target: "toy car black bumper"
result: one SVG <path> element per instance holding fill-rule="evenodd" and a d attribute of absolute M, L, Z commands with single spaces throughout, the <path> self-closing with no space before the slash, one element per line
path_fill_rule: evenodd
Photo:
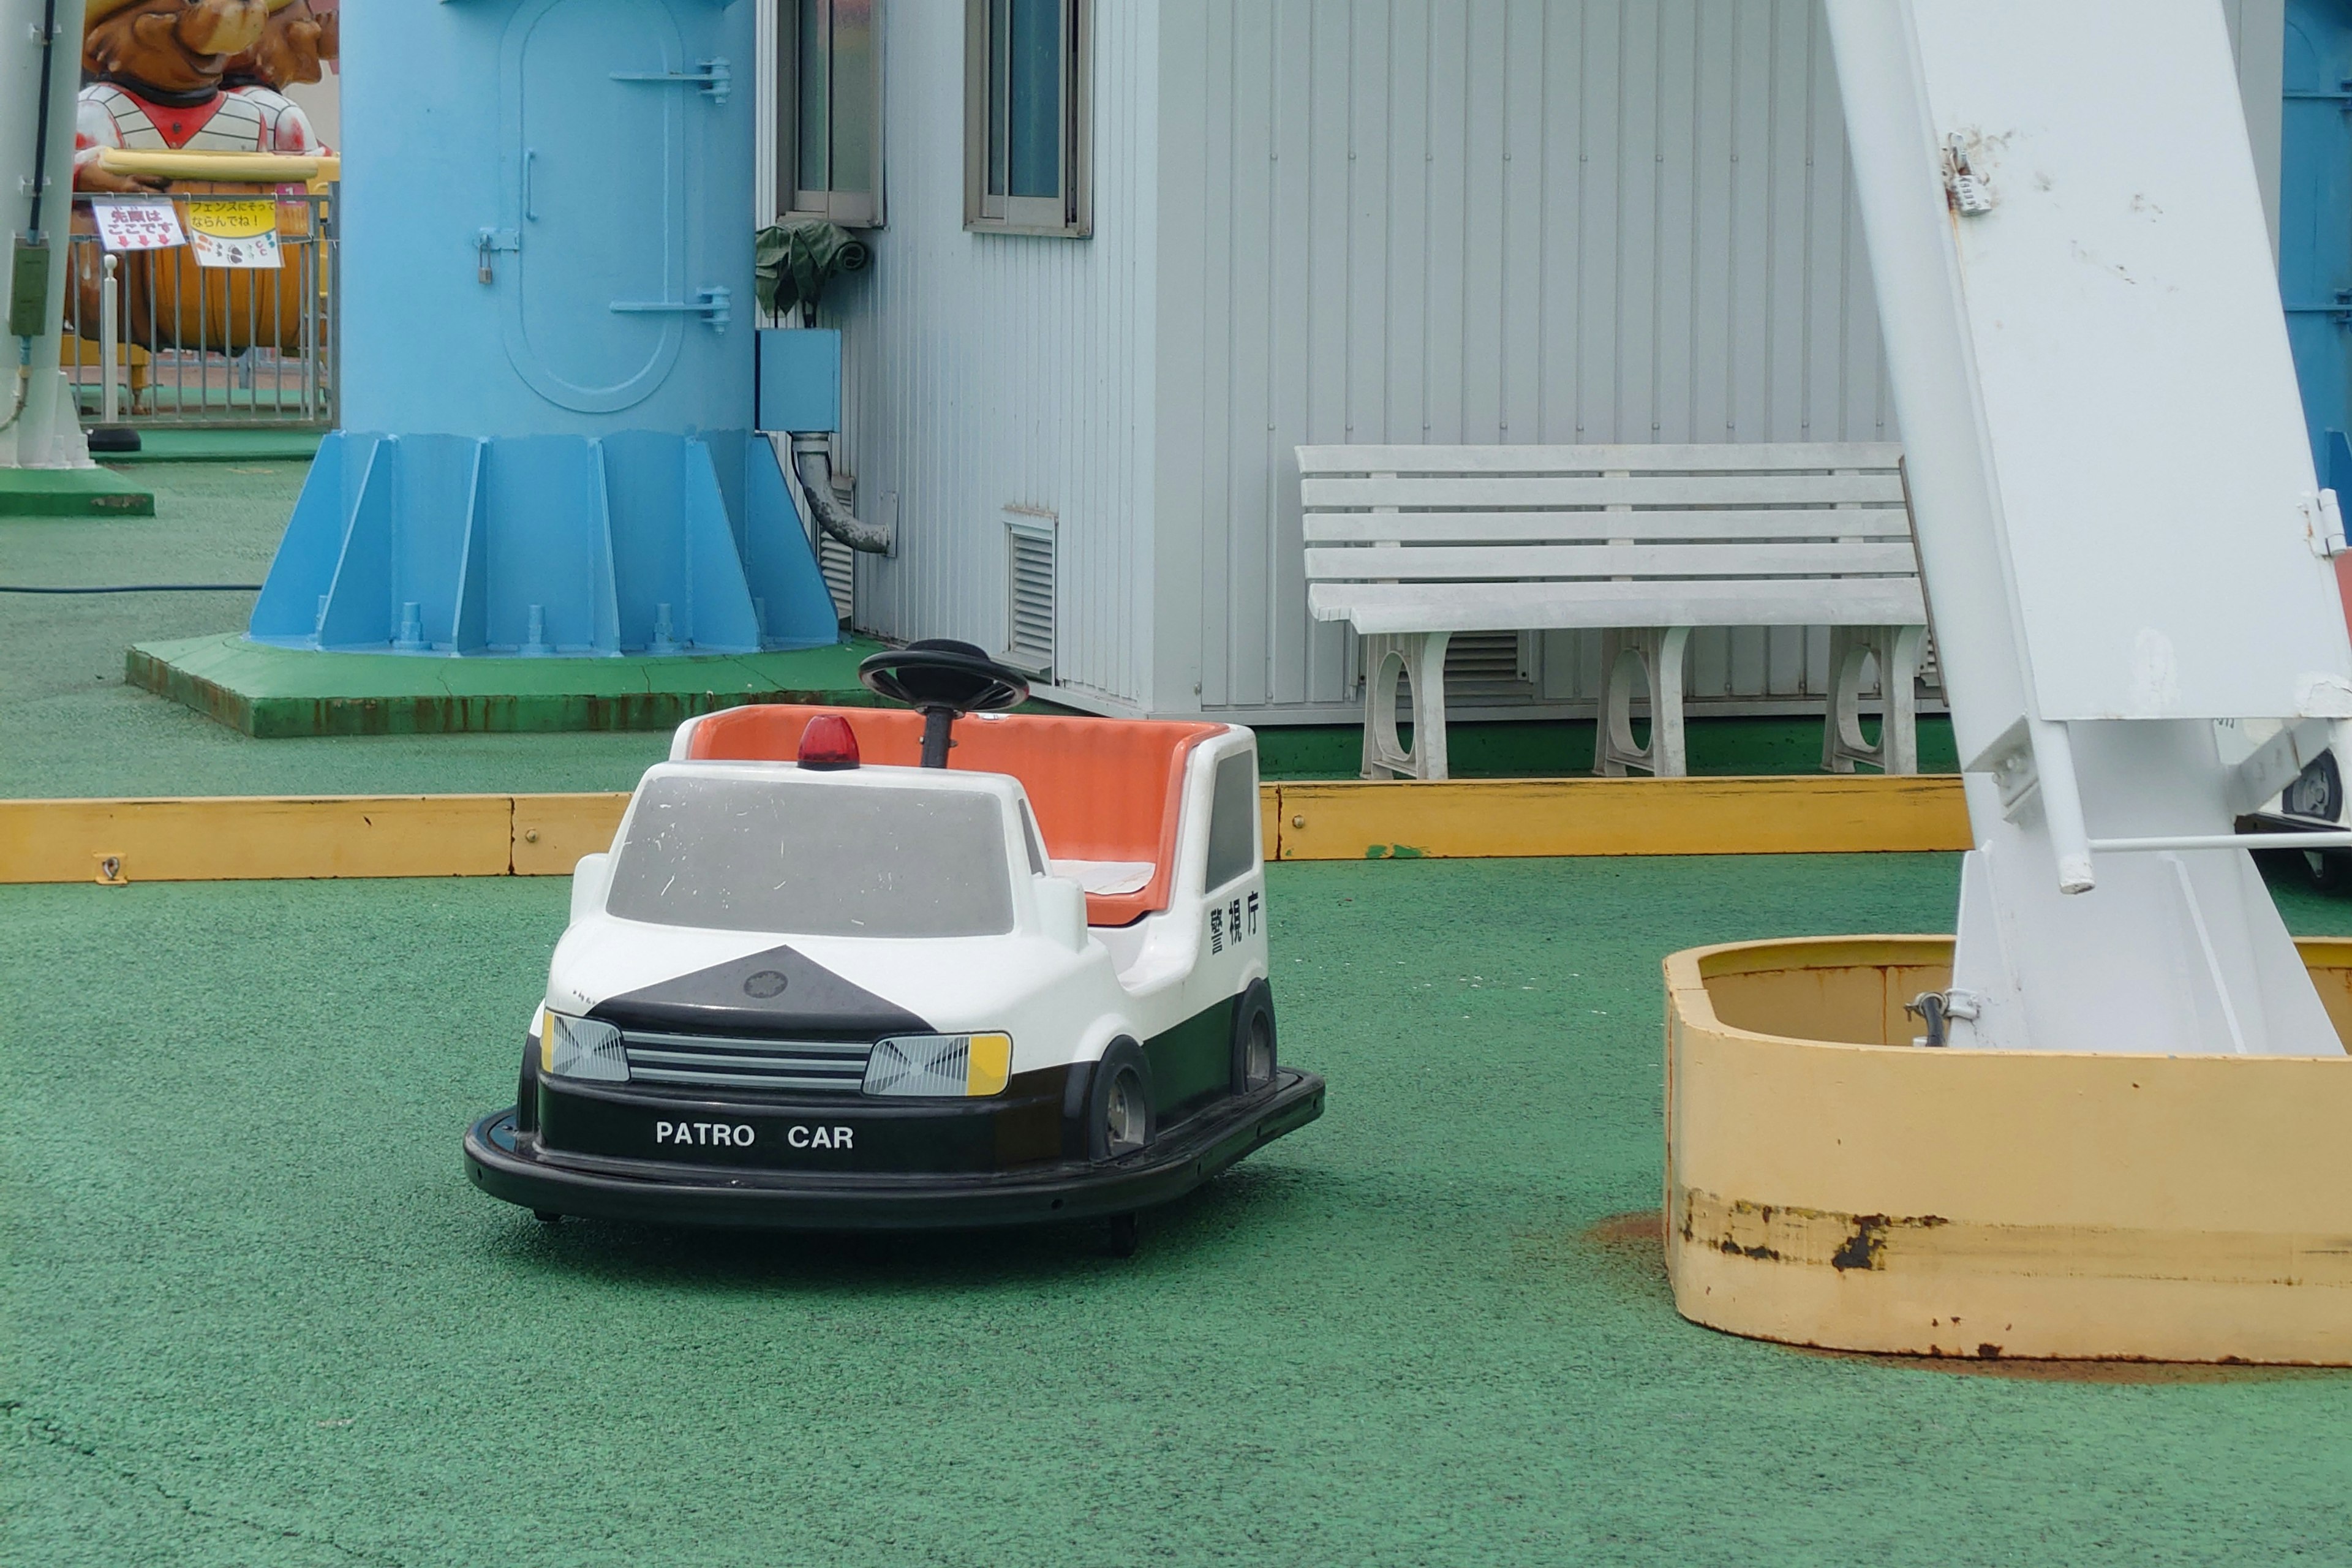
<path fill-rule="evenodd" d="M 542 1151 L 533 1134 L 518 1131 L 514 1108 L 481 1117 L 464 1139 L 468 1177 L 487 1194 L 543 1214 L 776 1229 L 828 1230 L 957 1228 L 1025 1224 L 1130 1213 L 1180 1197 L 1276 1138 L 1319 1117 L 1326 1088 L 1322 1078 L 1285 1068 L 1265 1089 L 1218 1102 L 1165 1131 L 1141 1152 L 1108 1162 L 1060 1161 L 995 1173 L 819 1172 L 604 1157 Z"/>

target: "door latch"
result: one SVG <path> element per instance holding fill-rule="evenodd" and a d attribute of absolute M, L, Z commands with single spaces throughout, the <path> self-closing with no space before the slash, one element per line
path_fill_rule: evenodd
<path fill-rule="evenodd" d="M 499 230 L 484 228 L 478 231 L 478 280 L 486 285 L 494 282 L 493 255 L 497 252 L 519 252 L 520 248 L 519 234 L 513 229 Z"/>

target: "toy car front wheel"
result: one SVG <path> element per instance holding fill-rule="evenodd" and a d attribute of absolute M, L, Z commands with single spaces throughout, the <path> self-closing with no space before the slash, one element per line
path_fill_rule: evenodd
<path fill-rule="evenodd" d="M 1149 1064 L 1139 1046 L 1124 1037 L 1113 1042 L 1097 1066 L 1090 1102 L 1090 1154 L 1097 1160 L 1117 1159 L 1147 1147 L 1154 1131 Z"/>
<path fill-rule="evenodd" d="M 1237 1095 L 1252 1093 L 1267 1087 L 1274 1080 L 1277 1062 L 1276 1025 L 1269 984 L 1263 979 L 1254 982 L 1240 998 L 1234 1016 L 1230 1091 Z"/>
<path fill-rule="evenodd" d="M 1106 1090 L 1104 1114 L 1104 1141 L 1106 1156 L 1114 1157 L 1141 1149 L 1149 1141 L 1150 1109 L 1139 1079 L 1131 1068 L 1121 1068 L 1112 1075 Z"/>

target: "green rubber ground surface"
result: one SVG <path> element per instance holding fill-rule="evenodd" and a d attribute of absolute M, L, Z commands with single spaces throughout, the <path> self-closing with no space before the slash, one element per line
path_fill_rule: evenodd
<path fill-rule="evenodd" d="M 2056 1383 L 1803 1353 L 1696 1329 L 1673 1314 L 1653 1248 L 1591 1235 L 1602 1220 L 1659 1201 L 1661 954 L 1699 942 L 1815 931 L 1939 930 L 1954 908 L 1953 857 L 1283 865 L 1268 871 L 1284 1057 L 1329 1075 L 1328 1114 L 1152 1221 L 1133 1261 L 1097 1256 L 1090 1231 L 870 1243 L 711 1236 L 575 1221 L 551 1231 L 469 1188 L 457 1149 L 467 1119 L 510 1098 L 519 1035 L 566 910 L 562 879 L 0 889 L 11 961 L 0 970 L 0 1154 L 7 1353 L 5 1558 L 26 1564 L 1541 1564 L 2352 1563 L 2352 1373 L 2203 1369 L 2159 1382 Z M 2352 931 L 2352 905 L 2283 892 L 2293 925 Z"/>
<path fill-rule="evenodd" d="M 256 741 L 124 682 L 125 651 L 132 643 L 242 630 L 251 612 L 252 594 L 180 594 L 108 596 L 0 596 L 0 796 L 57 796 L 627 789 L 667 748 L 667 733 L 499 734 Z M 140 520 L 15 520 L 0 530 L 0 583 L 53 584 L 261 582 L 300 489 L 306 460 L 152 464 L 139 477 L 157 492 L 157 516 Z"/>

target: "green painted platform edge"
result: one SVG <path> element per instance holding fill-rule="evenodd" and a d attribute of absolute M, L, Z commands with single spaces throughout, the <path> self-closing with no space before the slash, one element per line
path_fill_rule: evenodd
<path fill-rule="evenodd" d="M 1514 719 L 1448 723 L 1449 773 L 1455 779 L 1590 776 L 1593 767 L 1595 723 L 1591 720 Z M 1822 721 L 1817 716 L 1692 716 L 1685 721 L 1688 766 L 1695 776 L 1804 775 L 1819 773 Z M 1261 775 L 1271 781 L 1296 782 L 1354 778 L 1360 773 L 1362 734 L 1360 723 L 1338 725 L 1265 726 L 1257 729 Z M 1921 773 L 1958 773 L 1957 751 L 1948 716 L 1921 714 L 1917 725 Z"/>
<path fill-rule="evenodd" d="M 152 517 L 154 513 L 154 495 L 150 489 L 104 468 L 59 469 L 0 468 L 0 517 Z"/>
<path fill-rule="evenodd" d="M 104 462 L 110 466 L 182 462 L 309 461 L 315 457 L 324 431 L 313 429 L 289 430 L 275 428 L 210 428 L 190 429 L 141 427 L 142 450 L 104 454 Z"/>
<path fill-rule="evenodd" d="M 706 710 L 759 701 L 800 701 L 847 706 L 879 705 L 856 679 L 858 661 L 883 645 L 856 637 L 827 648 L 754 655 L 651 658 L 437 658 L 293 650 L 252 644 L 236 633 L 133 646 L 125 656 L 129 683 L 170 699 L 256 739 L 409 734 L 662 730 Z"/>

